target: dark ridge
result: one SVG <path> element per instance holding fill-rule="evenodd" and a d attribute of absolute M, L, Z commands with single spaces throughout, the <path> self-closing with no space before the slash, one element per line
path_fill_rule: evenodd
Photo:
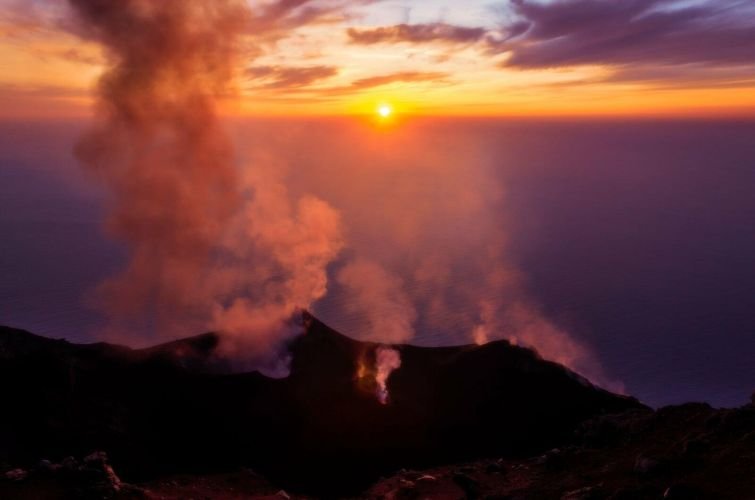
<path fill-rule="evenodd" d="M 559 364 L 542 360 L 534 351 L 497 341 L 483 346 L 438 347 L 393 346 L 401 352 L 402 366 L 388 378 L 389 402 L 385 406 L 376 399 L 375 362 L 376 343 L 353 341 L 304 312 L 303 333 L 290 343 L 291 373 L 285 379 L 272 379 L 257 373 L 223 373 L 227 365 L 216 353 L 221 338 L 213 333 L 138 350 L 107 344 L 80 345 L 6 328 L 0 329 L 0 379 L 3 385 L 4 412 L 0 412 L 0 461 L 16 464 L 33 463 L 44 457 L 55 461 L 69 455 L 84 456 L 94 450 L 107 450 L 115 468 L 125 481 L 144 481 L 175 473 L 213 473 L 248 465 L 278 485 L 293 491 L 330 495 L 360 492 L 379 477 L 403 468 L 417 468 L 493 456 L 522 457 L 558 446 L 570 439 L 581 422 L 597 416 L 633 409 L 648 410 L 635 399 L 601 390 Z M 333 481 L 333 472 L 338 471 L 339 481 Z"/>

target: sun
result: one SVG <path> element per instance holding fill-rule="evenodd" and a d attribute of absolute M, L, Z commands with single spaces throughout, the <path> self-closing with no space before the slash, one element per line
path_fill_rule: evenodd
<path fill-rule="evenodd" d="M 388 104 L 380 104 L 377 109 L 377 113 L 383 118 L 387 118 L 393 114 L 393 108 Z"/>

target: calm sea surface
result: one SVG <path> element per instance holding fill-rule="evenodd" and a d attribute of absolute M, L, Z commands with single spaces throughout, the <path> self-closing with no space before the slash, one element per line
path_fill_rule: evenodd
<path fill-rule="evenodd" d="M 265 150 L 288 165 L 292 193 L 314 192 L 345 212 L 355 242 L 379 248 L 382 214 L 390 221 L 390 207 L 418 199 L 416 212 L 432 206 L 432 200 L 449 199 L 454 181 L 463 177 L 474 201 L 474 190 L 487 190 L 485 179 L 502 187 L 496 213 L 482 212 L 491 219 L 499 216 L 508 241 L 507 260 L 523 272 L 530 293 L 548 315 L 594 349 L 610 376 L 625 382 L 627 391 L 653 406 L 699 399 L 721 406 L 744 404 L 755 389 L 755 123 L 692 122 L 566 123 L 450 120 L 400 125 L 406 131 L 378 131 L 339 121 L 236 123 L 231 127 L 242 157 L 259 162 L 255 152 Z M 101 230 L 106 195 L 80 171 L 70 152 L 83 123 L 0 123 L 0 323 L 75 341 L 94 341 L 103 319 L 85 305 L 88 290 L 123 264 L 126 254 L 120 243 L 107 239 Z M 359 325 L 359 317 L 338 314 L 345 298 L 335 294 L 316 309 L 325 321 L 347 333 Z M 459 341 L 446 332 L 420 329 L 415 342 L 429 346 Z M 450 241 L 468 237 L 469 231 L 448 216 L 438 233 Z"/>

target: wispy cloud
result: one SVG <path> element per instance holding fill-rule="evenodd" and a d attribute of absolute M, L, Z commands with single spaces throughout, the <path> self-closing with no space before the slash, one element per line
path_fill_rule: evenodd
<path fill-rule="evenodd" d="M 276 34 L 280 36 L 285 36 L 292 30 L 308 25 L 341 22 L 348 18 L 347 9 L 352 4 L 367 3 L 363 0 L 359 2 L 351 2 L 347 0 L 274 0 L 275 1 L 259 4 L 253 11 L 253 15 L 248 32 L 252 35 L 265 35 Z"/>
<path fill-rule="evenodd" d="M 400 43 L 404 42 L 413 43 L 441 42 L 459 44 L 465 44 L 477 42 L 485 36 L 487 29 L 478 27 L 465 27 L 442 23 L 431 23 L 427 24 L 403 24 L 364 29 L 350 28 L 346 31 L 352 44 L 370 45 L 381 43 Z"/>
<path fill-rule="evenodd" d="M 494 64 L 508 69 L 535 70 L 581 66 L 602 66 L 613 70 L 613 76 L 601 83 L 625 81 L 646 83 L 666 86 L 678 79 L 682 87 L 718 85 L 749 85 L 751 80 L 742 74 L 755 68 L 755 2 L 739 0 L 704 0 L 696 2 L 682 2 L 674 0 L 510 0 L 497 10 L 507 13 L 508 20 L 493 28 L 460 26 L 446 23 L 410 24 L 348 29 L 349 43 L 358 45 L 399 44 L 418 45 L 440 43 L 459 48 L 474 46 Z"/>
<path fill-rule="evenodd" d="M 601 106 L 611 106 L 615 99 L 640 89 L 685 90 L 744 88 L 755 87 L 755 2 L 751 0 L 494 0 L 492 5 L 481 0 L 445 8 L 440 19 L 432 12 L 434 3 L 414 8 L 415 14 L 397 17 L 394 3 L 377 0 L 222 0 L 252 5 L 244 17 L 238 44 L 244 65 L 233 69 L 246 93 L 270 102 L 296 102 L 297 113 L 303 98 L 310 104 L 325 101 L 351 106 L 355 95 L 384 87 L 408 92 L 404 97 L 424 105 L 436 99 L 440 107 L 463 106 L 488 109 L 488 105 L 509 111 L 514 101 L 549 103 L 554 86 L 574 89 L 586 96 L 592 87 L 603 99 Z M 73 23 L 66 3 L 55 0 L 9 0 L 0 10 L 0 33 L 5 60 L 10 67 L 0 79 L 0 84 L 32 84 L 41 89 L 69 85 L 83 91 L 94 72 L 113 63 L 97 44 L 98 34 Z M 651 94 L 637 93 L 633 99 L 648 97 L 648 107 L 657 105 Z M 718 94 L 717 99 L 734 99 Z M 511 91 L 525 88 L 519 95 Z"/>
<path fill-rule="evenodd" d="M 404 83 L 429 82 L 436 82 L 447 81 L 450 75 L 442 72 L 424 72 L 408 71 L 406 72 L 400 72 L 364 78 L 352 82 L 351 87 L 359 90 L 381 86 L 399 82 Z"/>
<path fill-rule="evenodd" d="M 85 90 L 65 86 L 49 85 L 25 85 L 0 83 L 0 96 L 18 98 L 35 98 L 66 99 L 71 98 L 82 99 L 90 97 L 90 93 Z"/>
<path fill-rule="evenodd" d="M 617 65 L 637 64 L 676 65 L 699 63 L 716 66 L 752 64 L 755 51 L 755 5 L 751 2 L 717 0 L 684 6 L 675 0 L 559 0 L 549 3 L 511 0 L 512 9 L 519 19 L 511 25 L 513 36 L 499 43 L 490 42 L 490 52 L 510 52 L 505 66 L 521 68 L 545 68 L 592 64 Z"/>
<path fill-rule="evenodd" d="M 337 75 L 339 71 L 337 67 L 327 66 L 295 67 L 269 66 L 258 66 L 247 69 L 247 74 L 252 84 L 251 91 L 272 91 L 277 98 L 290 99 L 297 99 L 305 96 L 309 100 L 324 99 L 331 99 L 335 97 L 349 95 L 395 84 L 446 84 L 451 83 L 451 74 L 443 72 L 402 71 L 366 77 L 354 80 L 344 85 L 323 86 L 319 84 Z"/>
<path fill-rule="evenodd" d="M 246 76 L 252 81 L 254 89 L 260 89 L 282 91 L 307 87 L 315 83 L 332 77 L 338 74 L 338 68 L 333 66 L 318 65 L 320 66 L 293 67 L 275 66 L 254 66 L 246 70 Z"/>
<path fill-rule="evenodd" d="M 345 86 L 332 87 L 323 89 L 319 92 L 329 95 L 344 95 L 398 83 L 408 84 L 423 83 L 448 83 L 451 75 L 443 72 L 433 72 L 403 71 L 363 78 L 354 81 L 350 84 Z"/>

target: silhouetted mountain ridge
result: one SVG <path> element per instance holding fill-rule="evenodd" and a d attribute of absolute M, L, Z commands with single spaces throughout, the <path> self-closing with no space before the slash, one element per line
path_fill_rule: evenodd
<path fill-rule="evenodd" d="M 290 342 L 290 376 L 278 380 L 257 373 L 229 373 L 230 365 L 217 354 L 222 337 L 206 334 L 144 349 L 133 349 L 104 343 L 80 345 L 7 328 L 0 329 L 0 379 L 6 381 L 5 411 L 0 417 L 0 460 L 19 463 L 72 455 L 83 456 L 95 449 L 107 450 L 117 470 L 128 480 L 141 480 L 179 472 L 212 472 L 242 465 L 254 467 L 276 483 L 289 488 L 324 493 L 358 491 L 383 474 L 405 467 L 424 467 L 491 456 L 523 456 L 549 449 L 569 439 L 580 422 L 597 415 L 646 408 L 633 398 L 617 395 L 596 387 L 564 367 L 541 359 L 534 351 L 500 341 L 481 346 L 436 347 L 397 346 L 403 362 L 388 380 L 389 404 L 383 406 L 376 397 L 375 354 L 378 344 L 357 341 L 336 332 L 305 312 L 303 320 L 304 333 Z M 335 486 L 328 477 L 333 469 L 346 479 Z"/>

